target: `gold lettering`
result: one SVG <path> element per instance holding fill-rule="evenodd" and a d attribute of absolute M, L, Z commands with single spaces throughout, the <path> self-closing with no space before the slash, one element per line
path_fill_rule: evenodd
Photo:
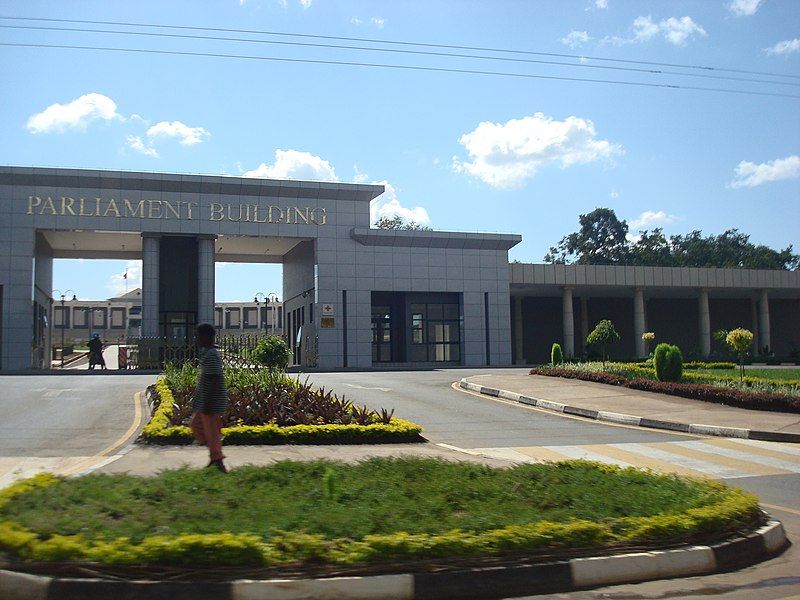
<path fill-rule="evenodd" d="M 188 221 L 193 219 L 192 212 L 193 206 L 196 206 L 196 203 L 188 201 L 186 201 L 185 204 L 187 207 L 187 217 Z"/>
<path fill-rule="evenodd" d="M 153 219 L 157 219 L 162 218 L 161 208 L 162 201 L 158 200 L 148 200 L 148 218 Z M 157 211 L 153 210 L 157 207 Z"/>
<path fill-rule="evenodd" d="M 291 218 L 292 214 L 291 210 L 289 206 L 287 206 L 286 209 L 285 216 L 286 222 L 287 224 L 291 224 L 292 222 Z"/>
<path fill-rule="evenodd" d="M 91 214 L 85 212 L 85 199 L 83 198 L 79 198 L 79 211 L 78 216 L 91 216 Z"/>
<path fill-rule="evenodd" d="M 115 200 L 112 198 L 109 202 L 107 207 L 103 214 L 104 217 L 107 217 L 112 210 L 117 218 L 121 216 Z"/>
<path fill-rule="evenodd" d="M 137 217 L 144 218 L 144 200 L 140 200 L 136 205 L 135 210 L 129 199 L 124 199 L 124 209 L 127 217 Z"/>
<path fill-rule="evenodd" d="M 320 225 L 326 225 L 327 219 L 326 208 L 315 208 L 311 210 L 310 218 L 311 222 Z M 318 209 L 321 213 L 317 214 Z"/>
<path fill-rule="evenodd" d="M 268 206 L 268 223 L 279 223 L 283 222 L 283 212 L 279 207 L 275 206 Z M 277 218 L 273 219 L 273 211 L 277 211 Z"/>
<path fill-rule="evenodd" d="M 246 210 L 245 221 L 246 222 L 250 222 L 250 205 L 248 204 L 249 205 L 245 205 Z M 240 207 L 240 213 L 241 211 L 241 205 Z"/>
<path fill-rule="evenodd" d="M 232 208 L 231 204 L 227 204 L 227 220 L 233 222 L 237 222 L 241 220 L 241 204 L 239 207 L 239 213 L 238 217 L 234 220 L 232 213 Z"/>
<path fill-rule="evenodd" d="M 178 201 L 178 206 L 177 210 L 169 201 L 164 200 L 163 203 L 167 210 L 173 214 L 175 219 L 180 219 L 180 201 Z M 169 218 L 169 214 L 165 212 L 164 218 L 167 219 Z"/>
<path fill-rule="evenodd" d="M 259 205 L 255 204 L 254 206 L 253 204 L 253 222 L 256 223 L 266 223 L 268 218 L 266 214 L 263 219 L 259 220 Z"/>
<path fill-rule="evenodd" d="M 101 198 L 95 198 L 95 212 L 93 216 L 100 216 L 100 206 Z"/>
<path fill-rule="evenodd" d="M 209 206 L 210 206 L 210 219 L 208 220 L 215 221 L 221 221 L 224 216 L 223 214 L 224 208 L 222 204 L 215 203 L 211 202 Z"/>
<path fill-rule="evenodd" d="M 51 197 L 48 196 L 43 205 L 39 213 L 40 215 L 44 214 L 45 210 L 49 209 L 50 213 L 51 214 L 56 216 L 57 212 Z"/>
<path fill-rule="evenodd" d="M 307 225 L 309 222 L 309 208 L 305 207 L 302 211 L 299 207 L 295 207 L 294 211 L 295 213 L 295 221 L 298 225 L 300 222 L 298 217 L 304 221 Z"/>
<path fill-rule="evenodd" d="M 33 209 L 41 205 L 42 201 L 40 197 L 29 196 L 28 210 L 27 213 L 29 215 L 35 214 L 34 213 Z"/>
<path fill-rule="evenodd" d="M 70 197 L 62 197 L 61 200 L 61 213 L 60 211 L 61 216 L 66 215 L 67 211 L 74 217 L 75 213 L 72 207 L 73 207 L 74 203 L 74 199 Z"/>

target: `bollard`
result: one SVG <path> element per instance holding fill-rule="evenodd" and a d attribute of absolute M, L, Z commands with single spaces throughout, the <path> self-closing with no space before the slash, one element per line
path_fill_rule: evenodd
<path fill-rule="evenodd" d="M 118 350 L 118 370 L 127 370 L 127 347 L 119 345 Z"/>

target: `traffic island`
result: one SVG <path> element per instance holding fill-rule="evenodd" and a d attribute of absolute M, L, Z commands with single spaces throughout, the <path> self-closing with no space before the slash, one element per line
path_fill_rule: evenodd
<path fill-rule="evenodd" d="M 353 466 L 334 461 L 282 462 L 266 467 L 242 467 L 225 474 L 199 469 L 179 469 L 148 477 L 97 474 L 71 479 L 42 475 L 0 491 L 0 546 L 7 556 L 0 579 L 0 597 L 22 597 L 20 590 L 39 589 L 39 597 L 118 597 L 135 591 L 138 597 L 190 597 L 202 588 L 204 597 L 229 598 L 281 589 L 288 597 L 400 597 L 413 598 L 500 597 L 727 570 L 762 560 L 783 550 L 787 543 L 783 529 L 761 511 L 755 496 L 719 483 L 581 461 L 496 468 L 469 463 L 407 458 L 366 460 Z"/>

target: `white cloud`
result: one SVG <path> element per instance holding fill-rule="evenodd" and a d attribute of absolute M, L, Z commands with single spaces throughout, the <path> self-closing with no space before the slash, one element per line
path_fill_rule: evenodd
<path fill-rule="evenodd" d="M 119 273 L 111 275 L 108 282 L 107 287 L 113 294 L 117 295 L 125 293 L 127 284 L 127 291 L 129 291 L 142 286 L 142 275 L 141 260 L 130 260 L 126 262 L 126 269 Z M 124 275 L 127 271 L 127 283 Z"/>
<path fill-rule="evenodd" d="M 195 145 L 203 142 L 205 138 L 209 137 L 210 133 L 202 127 L 190 127 L 179 121 L 162 121 L 148 128 L 146 134 L 148 138 L 165 137 L 177 138 L 181 145 Z"/>
<path fill-rule="evenodd" d="M 764 49 L 765 53 L 776 55 L 785 55 L 797 52 L 800 52 L 800 38 L 795 38 L 790 40 L 786 40 L 776 43 L 774 46 Z"/>
<path fill-rule="evenodd" d="M 244 173 L 243 177 L 328 181 L 339 181 L 331 164 L 327 161 L 311 153 L 290 149 L 286 150 L 279 149 L 275 150 L 275 162 L 270 165 L 263 163 L 256 168 Z"/>
<path fill-rule="evenodd" d="M 397 197 L 397 191 L 387 180 L 372 183 L 375 183 L 386 186 L 383 194 L 371 202 L 370 208 L 371 216 L 371 222 L 373 223 L 382 218 L 386 217 L 390 218 L 395 216 L 399 216 L 404 220 L 408 222 L 412 221 L 422 225 L 427 225 L 431 222 L 429 216 L 425 208 L 418 206 L 411 208 L 404 207 L 399 201 Z"/>
<path fill-rule="evenodd" d="M 608 7 L 608 0 L 595 0 L 595 7 L 599 9 L 607 9 Z"/>
<path fill-rule="evenodd" d="M 366 183 L 369 179 L 368 175 L 360 170 L 358 165 L 354 163 L 353 167 L 354 171 L 353 182 L 356 183 Z"/>
<path fill-rule="evenodd" d="M 157 150 L 152 145 L 145 143 L 140 136 L 130 135 L 126 138 L 127 145 L 132 149 L 145 155 L 157 158 L 159 157 Z"/>
<path fill-rule="evenodd" d="M 637 218 L 630 221 L 629 226 L 631 230 L 647 229 L 651 227 L 655 227 L 673 223 L 682 220 L 682 217 L 674 215 L 668 214 L 664 211 L 652 211 L 648 210 L 641 213 Z"/>
<path fill-rule="evenodd" d="M 633 22 L 631 27 L 632 33 L 631 37 L 607 36 L 602 39 L 601 43 L 619 46 L 632 43 L 645 42 L 653 39 L 660 34 L 667 41 L 678 46 L 684 46 L 690 38 L 708 35 L 705 29 L 688 16 L 684 16 L 680 18 L 672 17 L 655 22 L 650 15 L 637 17 Z"/>
<path fill-rule="evenodd" d="M 800 177 L 800 156 L 793 155 L 788 157 L 759 164 L 747 161 L 742 161 L 736 166 L 733 180 L 728 185 L 732 188 L 753 187 L 773 181 L 792 179 Z"/>
<path fill-rule="evenodd" d="M 764 0 L 732 0 L 727 6 L 732 13 L 737 16 L 751 16 L 756 13 L 763 1 Z"/>
<path fill-rule="evenodd" d="M 97 93 L 88 93 L 66 104 L 55 103 L 49 106 L 41 112 L 33 115 L 27 120 L 27 129 L 32 133 L 59 133 L 69 130 L 84 130 L 91 121 L 102 120 L 108 121 L 125 119 L 117 111 L 117 105 L 110 97 Z"/>
<path fill-rule="evenodd" d="M 618 198 L 620 194 L 619 193 L 616 189 L 612 189 L 609 193 L 609 197 L 612 199 L 614 199 Z"/>
<path fill-rule="evenodd" d="M 591 38 L 586 31 L 571 30 L 566 36 L 560 39 L 561 43 L 573 49 L 579 47 L 588 42 Z"/>
<path fill-rule="evenodd" d="M 610 158 L 622 152 L 622 147 L 605 140 L 597 139 L 595 127 L 591 120 L 571 116 L 562 121 L 557 121 L 539 112 L 531 116 L 510 120 L 504 124 L 485 121 L 479 124 L 474 131 L 462 135 L 458 140 L 467 151 L 470 161 L 463 162 L 456 156 L 453 160 L 453 167 L 456 172 L 465 172 L 477 177 L 489 185 L 500 188 L 520 188 L 544 166 L 554 164 L 564 168 Z"/>
<path fill-rule="evenodd" d="M 353 24 L 358 26 L 363 24 L 368 23 L 378 28 L 378 29 L 382 29 L 386 23 L 387 19 L 383 17 L 378 16 L 374 16 L 367 20 L 365 20 L 357 16 L 353 16 L 350 21 L 352 25 Z"/>
<path fill-rule="evenodd" d="M 313 0 L 299 0 L 300 5 L 305 9 L 308 9 L 312 4 Z"/>

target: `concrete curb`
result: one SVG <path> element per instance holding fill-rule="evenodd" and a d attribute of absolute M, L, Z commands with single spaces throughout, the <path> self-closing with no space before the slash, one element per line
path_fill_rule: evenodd
<path fill-rule="evenodd" d="M 567 592 L 578 589 L 666 578 L 702 575 L 733 570 L 750 565 L 781 553 L 790 544 L 781 523 L 773 520 L 750 535 L 707 546 L 691 546 L 675 549 L 581 558 L 537 564 L 437 572 L 320 579 L 239 580 L 228 582 L 174 582 L 57 578 L 0 570 L 0 596 L 6 600 L 66 600 L 90 598 L 97 600 L 128 598 L 187 600 L 201 597 L 207 600 L 251 600 L 273 598 L 284 600 L 317 599 L 405 599 L 500 598 L 551 592 Z"/>
<path fill-rule="evenodd" d="M 756 430 L 701 424 L 688 424 L 647 418 L 639 416 L 582 408 L 527 396 L 513 392 L 488 387 L 473 383 L 464 378 L 459 381 L 458 387 L 492 397 L 496 397 L 555 412 L 606 422 L 693 434 L 777 442 L 800 443 L 800 434 L 781 432 Z"/>

